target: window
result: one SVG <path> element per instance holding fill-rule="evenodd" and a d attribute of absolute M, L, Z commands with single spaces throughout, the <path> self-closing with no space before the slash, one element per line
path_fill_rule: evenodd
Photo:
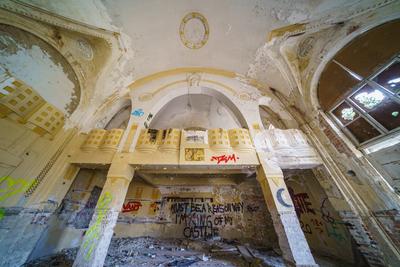
<path fill-rule="evenodd" d="M 370 77 L 361 81 L 358 85 L 349 92 L 330 112 L 343 131 L 358 145 L 362 145 L 382 137 L 393 132 L 400 130 L 400 56 L 398 55 L 395 59 L 386 64 Z"/>

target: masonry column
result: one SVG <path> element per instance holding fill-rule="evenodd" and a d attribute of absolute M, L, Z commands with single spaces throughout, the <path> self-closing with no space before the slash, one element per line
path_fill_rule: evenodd
<path fill-rule="evenodd" d="M 273 162 L 266 160 L 259 154 L 261 164 L 257 170 L 257 179 L 260 183 L 267 206 L 271 215 L 275 230 L 278 237 L 280 247 L 282 251 L 285 263 L 290 266 L 317 266 L 312 255 L 296 214 L 293 204 L 284 181 L 282 170 Z"/>
<path fill-rule="evenodd" d="M 134 170 L 128 163 L 123 154 L 116 154 L 110 167 L 104 187 L 97 203 L 96 208 L 88 229 L 83 240 L 73 265 L 75 267 L 81 267 L 86 266 L 88 267 L 103 266 L 111 239 L 113 235 L 113 230 L 116 224 L 118 216 L 124 201 L 131 180 L 134 174 Z"/>

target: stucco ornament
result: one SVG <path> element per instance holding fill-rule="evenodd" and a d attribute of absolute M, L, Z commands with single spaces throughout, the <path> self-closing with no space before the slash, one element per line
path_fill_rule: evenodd
<path fill-rule="evenodd" d="M 86 40 L 82 39 L 78 39 L 76 42 L 76 45 L 82 56 L 87 60 L 92 60 L 93 58 L 93 50 L 90 44 Z"/>
<path fill-rule="evenodd" d="M 182 42 L 187 48 L 194 49 L 198 49 L 204 46 L 208 40 L 209 34 L 209 26 L 207 21 L 205 17 L 199 13 L 195 12 L 191 12 L 184 17 L 181 22 L 179 30 L 180 37 Z"/>

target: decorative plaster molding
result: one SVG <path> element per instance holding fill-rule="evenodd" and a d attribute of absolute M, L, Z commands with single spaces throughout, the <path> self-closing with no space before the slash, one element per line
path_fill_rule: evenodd
<path fill-rule="evenodd" d="M 179 30 L 179 34 L 182 42 L 187 48 L 194 49 L 199 49 L 205 45 L 208 40 L 210 29 L 209 31 L 209 26 L 207 21 L 205 17 L 201 14 L 197 12 L 191 12 L 184 17 L 181 22 Z M 195 36 L 199 32 L 203 32 L 203 36 Z M 204 29 L 199 29 L 198 25 L 199 26 Z M 198 22 L 202 25 L 200 26 Z M 189 22 L 192 21 L 192 23 Z M 197 25 L 196 24 L 197 21 Z"/>
<path fill-rule="evenodd" d="M 4 0 L 0 2 L 0 8 L 4 9 L 17 14 L 55 26 L 65 29 L 100 38 L 108 40 L 112 37 L 115 37 L 119 35 L 119 33 L 104 29 L 99 28 L 91 25 L 68 18 L 45 10 L 30 4 L 16 0 Z"/>
<path fill-rule="evenodd" d="M 320 157 L 311 145 L 309 145 L 306 137 L 300 130 L 294 129 L 283 130 L 279 129 L 273 129 L 269 130 L 265 130 L 256 135 L 255 142 L 257 149 L 263 153 L 268 160 L 275 162 L 283 169 L 302 169 L 311 168 L 322 164 Z"/>

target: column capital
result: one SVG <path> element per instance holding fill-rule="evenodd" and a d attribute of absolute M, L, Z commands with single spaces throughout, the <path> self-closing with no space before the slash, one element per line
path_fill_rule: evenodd
<path fill-rule="evenodd" d="M 261 167 L 266 177 L 283 177 L 283 173 L 281 168 L 280 167 L 277 162 L 274 161 L 267 158 L 264 152 L 257 152 L 257 153 Z"/>
<path fill-rule="evenodd" d="M 134 173 L 134 168 L 130 165 L 129 164 L 128 160 L 129 160 L 127 156 L 122 153 L 116 153 L 114 157 L 108 172 L 107 177 L 115 178 L 119 178 L 127 180 L 130 182 L 132 180 Z"/>

